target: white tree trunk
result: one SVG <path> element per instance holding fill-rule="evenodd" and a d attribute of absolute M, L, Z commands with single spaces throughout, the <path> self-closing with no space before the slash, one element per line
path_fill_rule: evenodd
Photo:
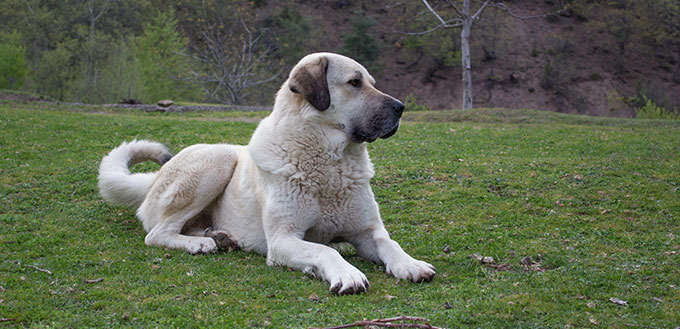
<path fill-rule="evenodd" d="M 462 76 L 463 92 L 462 109 L 470 109 L 473 107 L 472 86 L 471 70 L 470 57 L 470 50 L 469 39 L 471 23 L 470 21 L 466 21 L 463 25 L 461 32 L 461 43 L 462 65 Z"/>
<path fill-rule="evenodd" d="M 461 44 L 462 66 L 462 78 L 463 90 L 462 109 L 470 109 L 473 107 L 472 86 L 470 55 L 470 46 L 469 41 L 470 33 L 473 21 L 469 13 L 469 0 L 464 0 L 463 7 L 463 20 L 461 32 Z"/>

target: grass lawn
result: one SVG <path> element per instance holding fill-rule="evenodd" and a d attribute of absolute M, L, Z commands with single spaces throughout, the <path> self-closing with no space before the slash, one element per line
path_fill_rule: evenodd
<path fill-rule="evenodd" d="M 436 266 L 438 275 L 432 283 L 417 284 L 399 281 L 385 274 L 381 267 L 358 258 L 351 249 L 342 251 L 346 258 L 366 274 L 372 285 L 367 294 L 338 297 L 328 292 L 328 284 L 284 267 L 267 267 L 263 256 L 237 251 L 198 256 L 143 245 L 145 234 L 132 209 L 105 204 L 98 195 L 96 177 L 100 158 L 123 141 L 144 138 L 163 142 L 175 152 L 193 143 L 246 143 L 263 113 L 147 113 L 98 107 L 0 101 L 0 327 L 211 327 L 234 328 L 261 327 L 326 327 L 400 315 L 424 317 L 438 327 L 577 327 L 676 328 L 680 323 L 680 122 L 581 117 L 536 111 L 491 109 L 407 113 L 399 134 L 368 146 L 377 172 L 372 184 L 388 230 L 407 252 Z M 135 170 L 155 170 L 154 165 L 141 164 Z"/>

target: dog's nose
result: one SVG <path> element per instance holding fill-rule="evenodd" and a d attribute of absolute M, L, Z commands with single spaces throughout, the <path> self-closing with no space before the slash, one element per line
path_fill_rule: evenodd
<path fill-rule="evenodd" d="M 405 105 L 401 102 L 400 101 L 395 99 L 393 102 L 392 107 L 393 110 L 400 118 L 403 113 L 405 109 Z"/>

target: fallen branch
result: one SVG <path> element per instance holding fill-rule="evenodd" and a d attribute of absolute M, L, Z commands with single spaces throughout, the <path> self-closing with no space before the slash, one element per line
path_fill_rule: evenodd
<path fill-rule="evenodd" d="M 350 324 L 331 327 L 319 328 L 309 328 L 312 329 L 338 329 L 356 327 L 366 327 L 371 326 L 393 328 L 414 328 L 437 329 L 442 329 L 444 328 L 435 327 L 429 324 L 425 318 L 414 317 L 406 316 L 398 316 L 400 317 L 391 318 L 368 320 L 364 320 L 360 321 Z M 404 321 L 411 321 L 414 323 L 404 323 Z M 392 323 L 400 321 L 402 323 Z M 417 323 L 422 322 L 424 323 Z"/>
<path fill-rule="evenodd" d="M 52 275 L 53 273 L 52 271 L 45 269 L 43 269 L 33 265 L 26 265 L 26 267 L 32 268 L 39 271 Z"/>

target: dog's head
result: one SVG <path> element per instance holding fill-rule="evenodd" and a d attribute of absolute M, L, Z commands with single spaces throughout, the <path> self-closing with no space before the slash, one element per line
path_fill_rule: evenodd
<path fill-rule="evenodd" d="M 294 67 L 284 88 L 288 88 L 302 103 L 302 111 L 307 111 L 310 116 L 345 132 L 350 140 L 355 143 L 372 142 L 379 138 L 387 138 L 396 133 L 404 107 L 403 103 L 375 88 L 375 80 L 362 65 L 347 57 L 330 53 L 315 53 L 305 57 Z"/>

